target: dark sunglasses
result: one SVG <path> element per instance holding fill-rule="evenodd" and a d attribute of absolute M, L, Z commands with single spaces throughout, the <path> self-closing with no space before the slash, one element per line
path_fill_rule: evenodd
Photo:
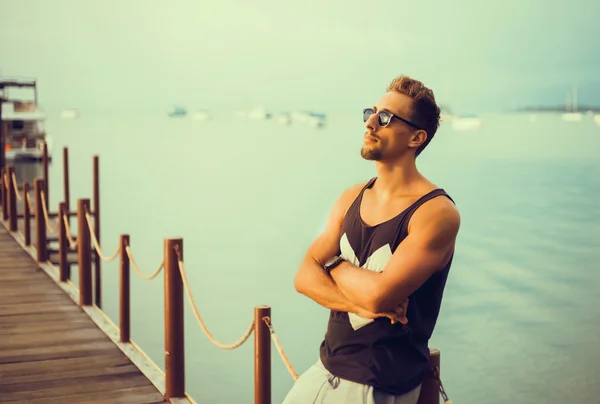
<path fill-rule="evenodd" d="M 385 110 L 377 111 L 373 108 L 367 108 L 363 110 L 363 122 L 366 122 L 372 115 L 377 114 L 378 116 L 378 124 L 383 127 L 388 126 L 392 119 L 395 118 L 416 129 L 420 130 L 421 128 L 415 124 L 390 112 Z"/>

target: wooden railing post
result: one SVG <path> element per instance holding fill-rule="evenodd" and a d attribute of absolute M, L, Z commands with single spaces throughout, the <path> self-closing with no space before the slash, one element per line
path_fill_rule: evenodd
<path fill-rule="evenodd" d="M 3 166 L 0 171 L 1 178 L 0 179 L 0 186 L 2 194 L 2 220 L 6 221 L 8 218 L 8 206 L 7 190 L 5 181 L 6 177 L 5 174 L 6 170 Z"/>
<path fill-rule="evenodd" d="M 63 181 L 64 197 L 63 201 L 65 204 L 65 212 L 71 213 L 70 194 L 69 169 L 68 147 L 63 147 Z M 70 278 L 71 268 L 71 263 L 67 262 L 65 272 L 66 270 L 67 278 L 68 280 Z M 71 225 L 70 216 L 69 214 L 67 217 L 67 222 L 69 226 Z"/>
<path fill-rule="evenodd" d="M 66 212 L 66 203 L 62 202 L 59 203 L 58 214 L 57 223 L 58 221 L 58 233 L 59 255 L 59 274 L 61 282 L 65 282 L 69 279 L 68 272 L 68 259 L 68 252 L 70 249 L 70 244 L 67 238 L 66 227 L 65 222 L 63 218 Z"/>
<path fill-rule="evenodd" d="M 165 400 L 185 397 L 185 373 L 184 350 L 184 326 L 183 285 L 178 260 L 183 258 L 183 239 L 164 239 L 164 280 L 165 294 L 164 298 L 165 312 Z M 178 249 L 179 257 L 174 249 Z"/>
<path fill-rule="evenodd" d="M 45 219 L 42 206 L 42 191 L 44 190 L 45 186 L 44 180 L 38 178 L 34 180 L 35 206 L 34 204 L 35 214 L 36 239 L 37 261 L 40 262 L 45 262 L 47 259 L 47 250 L 46 227 Z"/>
<path fill-rule="evenodd" d="M 266 316 L 270 322 L 271 314 L 271 308 L 268 306 L 257 306 L 254 311 L 254 336 L 255 342 L 254 346 L 255 356 L 254 361 L 255 385 L 254 404 L 271 404 L 271 349 L 270 330 L 264 320 Z"/>
<path fill-rule="evenodd" d="M 439 388 L 435 380 L 433 373 L 429 372 L 421 387 L 419 399 L 417 404 L 439 404 L 440 400 L 440 395 Z M 430 349 L 429 367 L 432 369 L 436 366 L 439 370 L 440 364 L 440 351 L 436 349 Z"/>
<path fill-rule="evenodd" d="M 100 217 L 99 184 L 99 158 L 97 155 L 93 157 L 93 210 L 94 214 L 93 218 L 95 238 L 100 246 Z M 97 307 L 101 308 L 101 260 L 99 254 L 95 254 L 94 257 L 95 281 L 95 303 Z"/>
<path fill-rule="evenodd" d="M 18 216 L 17 207 L 16 192 L 14 181 L 15 175 L 15 169 L 14 165 L 9 165 L 7 168 L 8 178 L 7 189 L 8 199 L 9 221 L 9 230 L 13 232 L 17 230 L 17 222 Z"/>
<path fill-rule="evenodd" d="M 43 178 L 45 186 L 45 200 L 46 206 L 49 210 L 50 203 L 49 205 L 49 186 L 48 163 L 48 152 L 47 143 L 44 141 L 42 145 L 42 160 L 43 174 Z"/>
<path fill-rule="evenodd" d="M 26 181 L 23 185 L 22 193 L 24 212 L 23 219 L 24 217 L 24 243 L 27 247 L 31 245 L 31 214 L 29 200 L 29 185 Z"/>
<path fill-rule="evenodd" d="M 126 248 L 129 245 L 130 241 L 129 235 L 121 235 L 120 238 L 120 341 L 126 343 L 130 341 L 130 263 Z"/>
<path fill-rule="evenodd" d="M 77 235 L 78 251 L 79 281 L 79 293 L 80 291 L 79 302 L 80 306 L 92 305 L 92 284 L 91 261 L 91 247 L 90 230 L 86 218 L 86 212 L 89 211 L 90 201 L 89 199 L 78 199 L 78 231 Z"/>

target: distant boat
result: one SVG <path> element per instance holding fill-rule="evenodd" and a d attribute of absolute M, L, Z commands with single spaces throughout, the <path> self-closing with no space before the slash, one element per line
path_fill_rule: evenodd
<path fill-rule="evenodd" d="M 309 121 L 311 116 L 309 112 L 305 111 L 295 111 L 291 113 L 291 117 L 292 121 L 299 122 L 307 122 Z"/>
<path fill-rule="evenodd" d="M 471 131 L 476 131 L 480 129 L 482 125 L 482 121 L 480 117 L 467 115 L 465 116 L 454 116 L 451 122 L 452 129 L 456 131 L 462 132 Z"/>
<path fill-rule="evenodd" d="M 600 114 L 595 114 L 593 117 L 593 121 L 599 126 L 600 126 Z"/>
<path fill-rule="evenodd" d="M 286 113 L 282 113 L 276 118 L 277 122 L 283 125 L 290 125 L 292 121 L 292 120 L 290 115 Z"/>
<path fill-rule="evenodd" d="M 62 119 L 73 119 L 78 118 L 79 114 L 78 110 L 74 109 L 66 109 L 61 111 L 61 115 L 60 115 Z"/>
<path fill-rule="evenodd" d="M 580 112 L 578 112 L 578 103 L 577 88 L 575 85 L 572 90 L 572 96 L 571 100 L 567 93 L 567 97 L 565 105 L 566 111 L 561 116 L 563 121 L 572 122 L 577 122 L 582 121 L 584 115 Z"/>
<path fill-rule="evenodd" d="M 43 143 L 47 143 L 48 151 L 48 158 L 51 159 L 51 142 L 45 131 L 43 123 L 47 117 L 38 104 L 36 79 L 5 78 L 0 76 L 0 89 L 3 93 L 0 99 L 2 110 L 0 118 L 0 124 L 5 129 L 2 133 L 6 161 L 38 161 L 42 159 L 43 151 Z M 29 89 L 31 94 L 23 100 L 21 93 L 25 89 Z M 14 97 L 12 90 L 21 95 Z"/>
<path fill-rule="evenodd" d="M 187 110 L 184 107 L 174 107 L 168 114 L 169 117 L 182 117 L 187 115 Z"/>
<path fill-rule="evenodd" d="M 261 105 L 256 107 L 252 110 L 248 112 L 246 116 L 248 119 L 255 120 L 264 120 L 268 119 L 272 116 L 271 115 L 266 109 L 264 106 Z"/>
<path fill-rule="evenodd" d="M 208 111 L 204 110 L 198 110 L 192 114 L 192 118 L 193 120 L 204 121 L 212 119 Z"/>
<path fill-rule="evenodd" d="M 311 112 L 310 114 L 309 123 L 312 127 L 318 128 L 322 128 L 325 124 L 326 122 L 326 118 L 325 114 Z"/>

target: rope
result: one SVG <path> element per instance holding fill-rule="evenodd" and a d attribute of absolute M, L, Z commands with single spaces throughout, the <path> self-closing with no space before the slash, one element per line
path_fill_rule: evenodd
<path fill-rule="evenodd" d="M 62 218 L 65 227 L 65 231 L 69 244 L 70 248 L 75 248 L 77 247 L 77 243 L 73 239 L 68 219 L 67 215 L 63 214 Z"/>
<path fill-rule="evenodd" d="M 28 193 L 26 194 L 25 195 L 26 201 L 28 205 L 29 209 L 30 212 L 34 212 L 33 206 L 31 201 L 31 197 L 29 193 Z"/>
<path fill-rule="evenodd" d="M 53 227 L 50 223 L 46 204 L 44 191 L 42 189 L 40 197 L 42 208 L 46 225 L 47 229 L 49 233 L 56 233 L 57 229 Z"/>
<path fill-rule="evenodd" d="M 269 317 L 265 315 L 262 319 L 270 330 L 270 334 L 273 342 L 280 356 L 288 371 L 294 380 L 297 380 L 299 377 L 293 368 L 283 348 L 277 335 L 274 330 Z"/>
<path fill-rule="evenodd" d="M 448 397 L 446 393 L 443 385 L 441 381 L 439 368 L 436 365 L 433 369 L 433 371 L 434 379 L 438 387 L 440 393 L 444 401 L 444 404 L 452 404 L 452 402 Z"/>
<path fill-rule="evenodd" d="M 210 341 L 219 348 L 227 350 L 233 350 L 245 343 L 252 333 L 254 329 L 254 320 L 250 325 L 242 337 L 237 341 L 231 344 L 224 344 L 216 340 L 207 328 L 198 310 L 189 287 L 183 261 L 179 258 L 178 263 L 179 269 L 188 300 L 191 306 L 195 316 L 200 326 Z"/>
<path fill-rule="evenodd" d="M 127 245 L 125 249 L 130 261 L 133 265 L 133 267 L 137 274 L 142 278 L 146 280 L 150 280 L 156 277 L 162 270 L 164 266 L 164 260 L 161 262 L 159 268 L 149 276 L 144 274 L 139 268 L 137 264 L 132 255 L 130 247 Z"/>
<path fill-rule="evenodd" d="M 113 255 L 109 257 L 104 256 L 101 250 L 99 243 L 93 230 L 93 226 L 91 220 L 89 212 L 86 212 L 85 215 L 88 226 L 90 230 L 91 238 L 94 247 L 98 255 L 102 260 L 106 262 L 110 262 L 114 260 L 118 256 L 121 251 L 121 246 L 119 245 L 117 249 Z"/>
<path fill-rule="evenodd" d="M 19 192 L 19 189 L 18 189 L 16 177 L 14 171 L 12 174 L 13 185 L 15 192 L 17 200 L 22 201 L 22 197 Z"/>

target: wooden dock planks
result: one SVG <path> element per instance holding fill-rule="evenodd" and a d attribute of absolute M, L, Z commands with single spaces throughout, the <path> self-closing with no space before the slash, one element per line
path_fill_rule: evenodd
<path fill-rule="evenodd" d="M 4 227 L 0 225 L 0 403 L 153 403 L 165 403 L 164 398 L 156 388 L 131 361 L 96 325 L 38 266 L 7 232 Z"/>

